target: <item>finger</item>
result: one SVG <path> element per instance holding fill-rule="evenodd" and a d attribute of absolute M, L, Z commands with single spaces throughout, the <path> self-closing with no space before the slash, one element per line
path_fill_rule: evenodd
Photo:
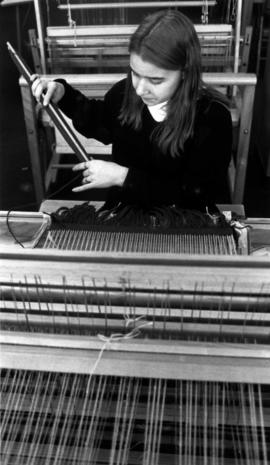
<path fill-rule="evenodd" d="M 34 74 L 30 76 L 30 81 L 33 82 L 38 78 L 41 77 L 37 74 Z"/>
<path fill-rule="evenodd" d="M 40 100 L 40 97 L 43 91 L 44 87 L 44 86 L 42 82 L 38 77 L 34 82 L 32 86 L 32 90 L 33 94 L 38 101 Z"/>
<path fill-rule="evenodd" d="M 88 179 L 90 183 L 93 180 L 94 172 L 90 170 L 92 169 L 88 168 L 86 169 L 82 172 L 82 175 L 84 179 Z"/>
<path fill-rule="evenodd" d="M 72 192 L 78 193 L 79 192 L 85 191 L 89 189 L 91 189 L 95 187 L 96 187 L 94 183 L 89 183 L 85 184 L 81 186 L 76 187 L 72 189 Z"/>
<path fill-rule="evenodd" d="M 44 95 L 43 104 L 44 106 L 48 105 L 48 104 L 52 98 L 53 95 L 55 91 L 55 87 L 54 83 L 49 83 L 48 85 L 46 94 Z"/>
<path fill-rule="evenodd" d="M 80 163 L 79 163 L 73 166 L 72 170 L 75 171 L 85 170 L 88 169 L 88 163 L 90 162 L 82 162 Z"/>
<path fill-rule="evenodd" d="M 86 176 L 82 179 L 81 183 L 84 184 L 90 183 L 93 182 L 93 179 L 91 175 L 87 176 Z"/>
<path fill-rule="evenodd" d="M 31 87 L 33 92 L 35 92 L 38 86 L 41 85 L 41 81 L 39 77 L 37 77 L 34 81 Z"/>

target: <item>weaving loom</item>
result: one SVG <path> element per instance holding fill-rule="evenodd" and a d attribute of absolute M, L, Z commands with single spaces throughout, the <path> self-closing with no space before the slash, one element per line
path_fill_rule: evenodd
<path fill-rule="evenodd" d="M 195 465 L 268 464 L 270 429 L 269 412 L 270 356 L 269 344 L 270 326 L 270 266 L 268 257 L 244 256 L 239 231 L 247 231 L 246 224 L 237 229 L 221 215 L 184 211 L 174 206 L 147 211 L 121 206 L 109 211 L 96 209 L 87 204 L 80 207 L 80 222 L 77 209 L 61 209 L 49 217 L 40 213 L 41 224 L 36 226 L 42 237 L 27 242 L 32 246 L 24 250 L 13 247 L 2 248 L 0 276 L 1 296 L 1 369 L 2 382 L 1 411 L 1 461 L 4 465 L 17 464 L 92 464 Z M 29 218 L 27 212 L 17 231 L 10 211 L 5 218 L 8 231 L 20 245 L 25 244 L 18 234 Z"/>
<path fill-rule="evenodd" d="M 157 253 L 192 253 L 227 254 L 232 255 L 248 249 L 248 244 L 243 248 L 243 241 L 239 241 L 234 230 L 222 214 L 203 214 L 199 211 L 182 209 L 175 206 L 165 207 L 154 207 L 149 210 L 138 206 L 124 206 L 120 204 L 109 210 L 98 209 L 86 202 L 81 205 L 76 205 L 71 208 L 62 207 L 51 216 L 52 221 L 47 234 L 39 241 L 39 246 L 46 248 L 116 252 Z"/>
<path fill-rule="evenodd" d="M 241 256 L 234 254 L 213 256 L 170 252 L 159 247 L 156 253 L 129 251 L 84 251 L 47 249 L 3 250 L 0 274 L 2 315 L 2 436 L 1 463 L 6 464 L 181 464 L 267 464 L 269 459 L 270 430 L 269 415 L 270 352 L 269 348 L 270 322 L 270 266 L 268 257 Z"/>

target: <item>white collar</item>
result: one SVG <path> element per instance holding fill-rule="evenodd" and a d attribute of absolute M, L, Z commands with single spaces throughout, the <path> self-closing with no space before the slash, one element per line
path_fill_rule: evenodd
<path fill-rule="evenodd" d="M 167 101 L 155 105 L 149 106 L 147 106 L 151 114 L 155 121 L 160 122 L 164 120 L 166 118 L 167 114 L 167 110 L 166 105 L 167 105 Z"/>

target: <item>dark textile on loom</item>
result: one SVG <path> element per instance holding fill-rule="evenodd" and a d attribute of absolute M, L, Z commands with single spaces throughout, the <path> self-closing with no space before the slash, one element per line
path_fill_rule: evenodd
<path fill-rule="evenodd" d="M 186 141 L 183 152 L 177 158 L 173 158 L 168 154 L 163 154 L 151 139 L 151 135 L 154 129 L 160 124 L 153 119 L 147 107 L 143 108 L 142 129 L 137 131 L 127 125 L 121 126 L 118 118 L 125 87 L 125 79 L 117 83 L 107 92 L 104 100 L 89 99 L 66 83 L 66 81 L 59 79 L 65 86 L 65 95 L 59 103 L 60 109 L 73 120 L 74 127 L 81 133 L 87 137 L 96 139 L 106 144 L 113 143 L 112 160 L 119 164 L 130 168 L 124 184 L 122 188 L 114 187 L 109 190 L 107 200 L 108 207 L 115 206 L 119 201 L 128 204 L 138 204 L 146 206 L 176 204 L 183 208 L 194 209 L 205 211 L 206 206 L 214 212 L 216 203 L 228 203 L 227 186 L 227 171 L 231 156 L 232 136 L 232 125 L 230 112 L 225 106 L 206 94 L 198 102 L 197 112 L 193 137 Z"/>
<path fill-rule="evenodd" d="M 170 232 L 182 231 L 195 233 L 206 232 L 224 234 L 233 233 L 233 229 L 227 221 L 223 214 L 208 214 L 195 210 L 182 209 L 176 206 L 163 206 L 147 209 L 137 205 L 130 206 L 119 204 L 112 209 L 105 209 L 104 207 L 98 210 L 92 205 L 87 202 L 71 208 L 61 207 L 51 215 L 53 227 L 66 228 L 80 228 L 80 226 L 92 229 L 94 226 L 101 230 L 111 229 L 130 230 L 163 231 L 167 233 Z"/>

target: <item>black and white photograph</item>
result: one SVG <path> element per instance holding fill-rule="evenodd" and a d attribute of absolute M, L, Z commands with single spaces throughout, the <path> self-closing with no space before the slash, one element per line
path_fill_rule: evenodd
<path fill-rule="evenodd" d="M 270 461 L 270 0 L 124 0 L 0 0 L 0 406 L 0 461 L 2 465 L 268 465 Z"/>

